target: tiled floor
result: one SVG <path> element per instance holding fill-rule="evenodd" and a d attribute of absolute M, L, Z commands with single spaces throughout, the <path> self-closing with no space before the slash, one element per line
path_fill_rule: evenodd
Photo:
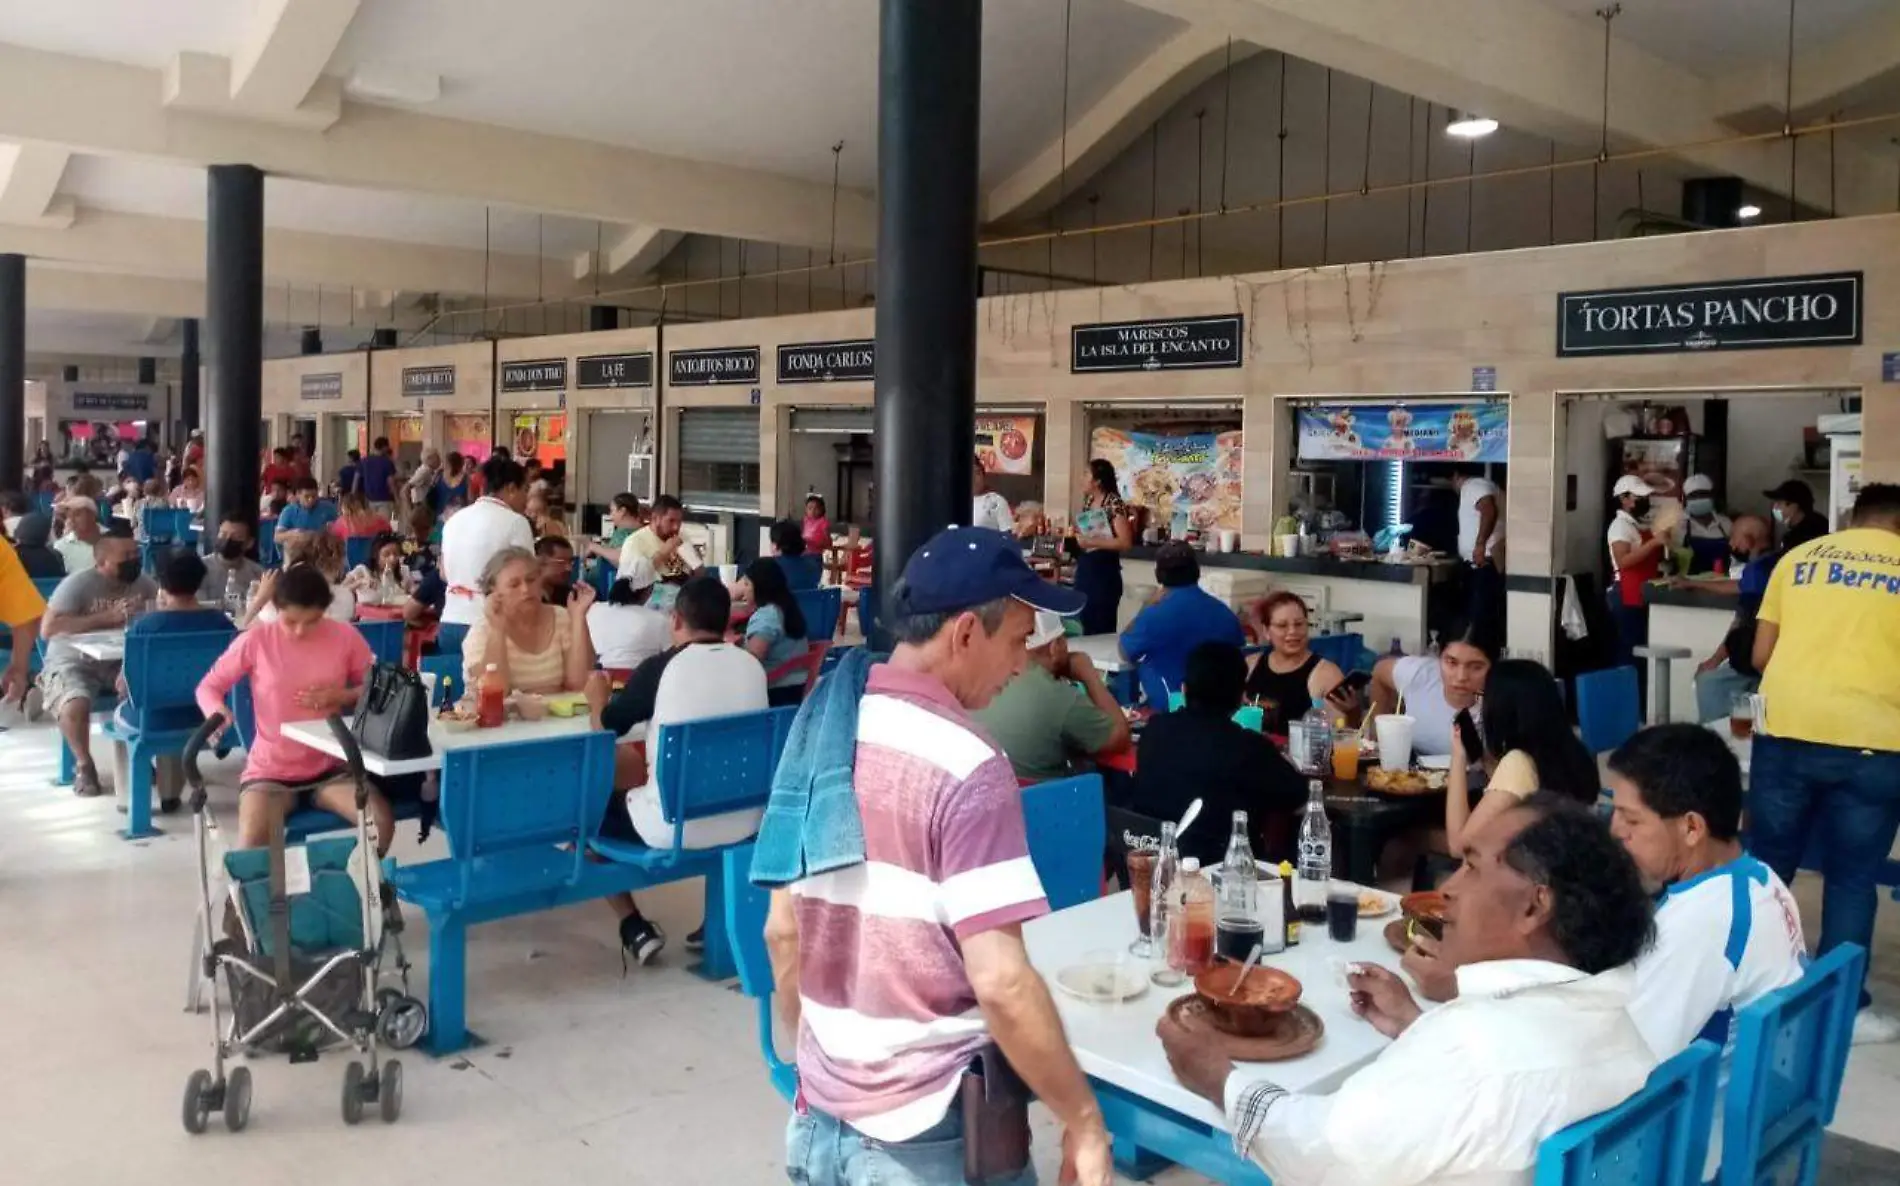
<path fill-rule="evenodd" d="M 209 1018 L 181 1012 L 197 886 L 188 817 L 163 817 L 164 836 L 132 845 L 119 839 L 111 799 L 80 801 L 49 785 L 57 757 L 51 730 L 39 725 L 0 734 L 0 1053 L 0 1180 L 30 1186 L 224 1181 L 323 1186 L 366 1173 L 378 1180 L 461 1186 L 549 1182 L 768 1183 L 780 1181 L 781 1134 L 786 1112 L 761 1073 L 751 1004 L 730 988 L 703 982 L 684 970 L 690 958 L 676 946 L 655 966 L 623 977 L 606 908 L 582 908 L 479 928 L 470 944 L 471 1026 L 490 1043 L 455 1060 L 407 1055 L 404 1118 L 391 1128 L 372 1118 L 348 1131 L 337 1114 L 344 1058 L 294 1068 L 279 1060 L 254 1063 L 255 1101 L 250 1131 L 186 1137 L 178 1119 L 185 1076 L 208 1061 Z M 1833 1182 L 1900 1180 L 1890 1149 L 1900 1149 L 1900 1045 L 1855 1051 L 1837 1129 L 1878 1148 L 1845 1145 L 1833 1153 Z M 1900 1008 L 1900 906 L 1883 906 L 1876 991 L 1890 1008 Z M 701 920 L 697 884 L 645 896 L 644 904 L 677 940 Z M 212 767 L 214 812 L 229 820 L 238 758 Z M 1044 1182 L 1055 1182 L 1056 1135 L 1044 1116 L 1036 1143 Z M 397 855 L 416 857 L 412 831 L 405 829 Z M 1157 1180 L 1171 1184 L 1201 1181 L 1178 1170 Z"/>

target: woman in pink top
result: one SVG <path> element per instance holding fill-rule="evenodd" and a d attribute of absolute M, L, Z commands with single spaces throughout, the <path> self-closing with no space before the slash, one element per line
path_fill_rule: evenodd
<path fill-rule="evenodd" d="M 822 558 L 831 545 L 831 526 L 826 515 L 826 506 L 823 497 L 811 493 L 805 500 L 805 515 L 801 525 L 801 533 L 805 543 L 807 552 Z"/>
<path fill-rule="evenodd" d="M 276 582 L 272 600 L 278 615 L 240 634 L 197 687 L 196 702 L 205 715 L 228 714 L 225 697 L 242 678 L 249 677 L 256 725 L 240 781 L 239 842 L 244 848 L 267 845 L 273 816 L 280 821 L 294 807 L 317 805 L 349 821 L 355 820 L 354 784 L 339 761 L 282 735 L 287 722 L 321 719 L 354 705 L 374 656 L 355 627 L 325 617 L 333 593 L 328 582 L 316 568 L 298 565 L 283 572 Z M 372 786 L 368 806 L 375 824 L 379 857 L 388 850 L 395 822 L 387 799 Z"/>
<path fill-rule="evenodd" d="M 339 538 L 370 537 L 388 533 L 393 529 L 387 517 L 372 510 L 361 491 L 351 491 L 342 496 L 339 503 L 339 517 L 330 524 L 330 531 Z"/>

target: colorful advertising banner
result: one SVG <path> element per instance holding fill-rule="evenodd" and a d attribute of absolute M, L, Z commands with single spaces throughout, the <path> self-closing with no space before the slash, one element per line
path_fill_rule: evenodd
<path fill-rule="evenodd" d="M 1031 475 L 1036 419 L 1033 415 L 1016 416 L 978 416 L 975 426 L 976 455 L 985 472 L 1015 475 Z"/>
<path fill-rule="evenodd" d="M 1188 530 L 1239 529 L 1241 508 L 1242 433 L 1238 430 L 1224 432 L 1163 435 L 1098 426 L 1091 435 L 1091 457 L 1105 459 L 1115 466 L 1122 495 L 1128 503 L 1149 508 L 1151 522 L 1169 524 L 1170 533 L 1178 536 Z"/>
<path fill-rule="evenodd" d="M 1508 406 L 1501 402 L 1477 402 L 1469 404 L 1393 405 L 1355 403 L 1298 410 L 1298 459 L 1303 460 L 1388 460 L 1458 462 L 1504 462 L 1508 460 Z"/>

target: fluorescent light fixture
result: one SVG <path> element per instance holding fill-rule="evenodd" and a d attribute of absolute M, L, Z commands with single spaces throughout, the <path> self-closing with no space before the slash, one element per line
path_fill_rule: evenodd
<path fill-rule="evenodd" d="M 1459 138 L 1473 139 L 1489 135 L 1499 128 L 1498 120 L 1466 112 L 1453 111 L 1445 129 L 1447 134 Z"/>
<path fill-rule="evenodd" d="M 1762 208 L 1754 204 L 1744 204 L 1737 209 L 1736 216 L 1739 220 L 1746 221 L 1758 218 L 1762 213 Z"/>

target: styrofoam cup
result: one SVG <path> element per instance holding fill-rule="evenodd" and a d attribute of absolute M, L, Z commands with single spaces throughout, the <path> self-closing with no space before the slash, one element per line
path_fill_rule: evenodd
<path fill-rule="evenodd" d="M 1380 764 L 1383 769 L 1396 771 L 1408 769 L 1411 762 L 1415 725 L 1415 718 L 1405 715 L 1385 715 L 1376 718 L 1376 730 Z"/>

